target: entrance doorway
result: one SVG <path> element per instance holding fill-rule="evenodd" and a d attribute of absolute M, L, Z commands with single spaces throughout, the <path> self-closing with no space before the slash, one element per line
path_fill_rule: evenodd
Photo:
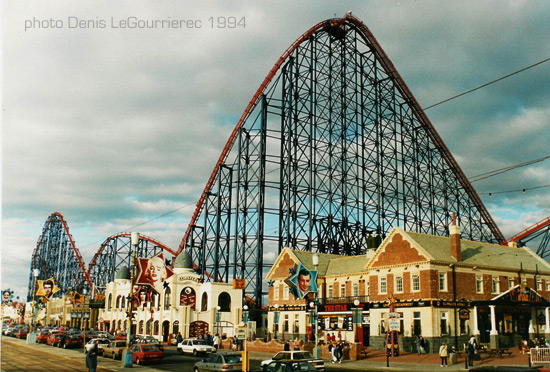
<path fill-rule="evenodd" d="M 162 338 L 163 342 L 167 342 L 170 331 L 170 322 L 168 321 L 164 321 L 162 324 Z"/>

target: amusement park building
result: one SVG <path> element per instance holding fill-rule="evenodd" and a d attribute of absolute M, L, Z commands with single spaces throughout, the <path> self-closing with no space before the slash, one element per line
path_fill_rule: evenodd
<path fill-rule="evenodd" d="M 515 347 L 522 338 L 550 337 L 549 312 L 550 300 L 550 265 L 527 247 L 504 246 L 460 239 L 460 228 L 454 225 L 450 229 L 450 238 L 409 232 L 397 227 L 392 230 L 379 247 L 362 256 L 346 257 L 328 254 L 318 254 L 317 268 L 313 264 L 314 253 L 284 248 L 266 277 L 270 283 L 268 301 L 269 306 L 268 329 L 276 336 L 284 332 L 286 337 L 311 336 L 310 317 L 316 293 L 309 293 L 305 299 L 295 299 L 288 284 L 289 274 L 300 264 L 311 271 L 317 270 L 317 301 L 319 340 L 325 340 L 327 333 L 338 335 L 347 341 L 360 342 L 375 349 L 385 349 L 389 321 L 388 316 L 390 298 L 395 304 L 395 313 L 399 313 L 399 345 L 403 351 L 414 351 L 416 337 L 422 335 L 427 341 L 430 352 L 437 352 L 442 341 L 459 348 L 473 334 L 480 342 L 495 347 Z M 361 324 L 353 324 L 353 311 L 362 313 Z"/>
<path fill-rule="evenodd" d="M 174 274 L 166 280 L 163 293 L 149 295 L 134 308 L 134 313 L 132 334 L 145 335 L 151 335 L 161 341 L 166 342 L 171 334 L 181 333 L 183 337 L 199 337 L 207 333 L 225 335 L 230 338 L 234 333 L 235 326 L 240 322 L 242 314 L 242 298 L 243 294 L 241 289 L 234 289 L 232 284 L 212 282 L 204 283 L 201 276 L 193 271 L 189 254 L 184 250 L 174 261 Z M 130 279 L 129 270 L 125 267 L 118 272 L 114 281 L 107 284 L 105 294 L 105 308 L 100 311 L 98 323 L 100 329 L 112 331 L 127 331 L 127 323 L 128 297 L 130 289 Z"/>

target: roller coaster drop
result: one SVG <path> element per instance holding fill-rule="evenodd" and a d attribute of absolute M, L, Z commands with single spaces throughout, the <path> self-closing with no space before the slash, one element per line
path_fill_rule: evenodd
<path fill-rule="evenodd" d="M 264 255 L 276 256 L 287 245 L 294 249 L 348 255 L 364 254 L 375 234 L 383 238 L 394 225 L 410 231 L 446 236 L 455 211 L 465 239 L 499 243 L 505 240 L 473 188 L 387 56 L 365 25 L 349 13 L 346 17 L 324 21 L 311 28 L 286 50 L 269 73 L 250 102 L 230 136 L 200 198 L 178 250 L 174 253 L 156 241 L 152 249 L 142 247 L 144 255 L 151 256 L 159 248 L 175 255 L 188 248 L 198 271 L 208 280 L 228 282 L 233 278 L 246 279 L 245 294 L 260 306 L 267 292 L 264 283 Z M 46 238 L 54 225 L 47 222 L 34 254 L 31 270 L 44 264 L 56 249 L 64 255 L 72 252 L 76 258 L 67 265 L 67 278 L 71 269 L 75 274 L 63 286 L 99 285 L 113 279 L 115 270 L 129 259 L 129 241 L 119 242 L 110 238 L 103 244 L 90 265 L 89 277 L 71 238 L 70 248 Z M 58 235 L 69 236 L 66 228 L 56 230 Z"/>

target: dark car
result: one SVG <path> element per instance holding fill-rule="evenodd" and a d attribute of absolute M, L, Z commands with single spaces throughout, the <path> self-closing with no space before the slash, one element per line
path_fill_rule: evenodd
<path fill-rule="evenodd" d="M 151 344 L 137 344 L 132 347 L 133 357 L 133 362 L 139 365 L 144 363 L 157 362 L 161 362 L 165 354 L 155 345 Z"/>
<path fill-rule="evenodd" d="M 242 353 L 221 353 L 217 354 L 213 353 L 208 355 L 201 361 L 195 363 L 194 368 L 194 372 L 214 371 L 241 370 L 242 364 Z"/>
<path fill-rule="evenodd" d="M 83 345 L 84 339 L 82 334 L 72 332 L 74 333 L 67 333 L 60 342 L 58 346 L 61 347 L 65 348 L 65 349 L 73 347 L 80 347 Z"/>
<path fill-rule="evenodd" d="M 296 351 L 282 351 L 277 353 L 269 360 L 265 360 L 261 362 L 262 366 L 269 364 L 273 361 L 284 360 L 301 360 L 306 361 L 313 365 L 316 369 L 320 371 L 324 371 L 325 369 L 324 361 L 322 359 L 314 358 L 309 351 L 294 350 Z"/>
<path fill-rule="evenodd" d="M 292 360 L 279 360 L 277 361 L 273 361 L 266 365 L 262 366 L 261 372 L 277 372 L 281 371 L 290 372 L 314 372 L 318 370 L 310 363 L 306 361 Z"/>

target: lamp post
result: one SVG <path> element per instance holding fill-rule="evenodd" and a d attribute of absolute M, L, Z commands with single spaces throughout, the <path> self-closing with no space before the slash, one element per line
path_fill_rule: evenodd
<path fill-rule="evenodd" d="M 315 339 L 315 346 L 313 350 L 313 354 L 315 358 L 321 358 L 321 350 L 318 346 L 318 318 L 317 311 L 318 297 L 319 299 L 318 292 L 318 287 L 316 282 L 316 290 L 313 304 L 314 320 L 314 330 L 313 334 Z M 317 282 L 318 274 L 319 254 L 315 253 L 312 257 L 312 263 L 316 272 L 317 272 L 316 279 Z"/>
<path fill-rule="evenodd" d="M 221 314 L 221 308 L 222 307 L 218 306 L 216 308 L 216 314 L 215 318 L 216 326 L 216 334 L 218 335 L 220 334 L 220 330 Z"/>
<path fill-rule="evenodd" d="M 274 322 L 273 320 L 274 326 L 274 339 L 277 339 L 277 333 L 279 325 L 279 304 L 275 304 L 274 307 L 275 307 L 274 316 Z"/>
<path fill-rule="evenodd" d="M 358 334 L 358 330 L 359 326 L 362 322 L 362 310 L 359 306 L 360 302 L 357 298 L 355 301 L 354 299 L 354 308 L 352 308 L 353 315 L 354 331 L 354 342 L 358 342 L 359 341 Z"/>
<path fill-rule="evenodd" d="M 89 315 L 91 315 L 86 311 L 85 307 L 86 301 L 87 290 L 85 287 L 83 290 L 84 299 L 83 297 L 83 304 L 82 302 L 83 309 L 82 326 L 84 337 L 83 339 L 84 351 L 86 350 L 86 320 L 89 319 Z"/>
<path fill-rule="evenodd" d="M 248 318 L 249 314 L 247 305 L 243 305 L 243 322 L 245 325 L 245 335 L 244 342 L 243 363 L 243 371 L 246 372 L 249 370 L 249 364 L 247 348 L 248 325 Z"/>
<path fill-rule="evenodd" d="M 31 302 L 32 307 L 31 320 L 30 319 L 29 333 L 27 336 L 27 343 L 32 344 L 36 343 L 36 335 L 33 331 L 33 325 L 35 314 L 35 309 L 37 306 L 35 299 L 35 294 L 36 290 L 35 290 L 37 278 L 40 274 L 40 270 L 36 268 L 32 271 L 32 274 L 34 278 L 33 284 L 32 303 Z"/>
<path fill-rule="evenodd" d="M 134 278 L 135 264 L 135 256 L 140 237 L 139 232 L 132 232 L 131 237 L 132 255 L 130 269 L 130 286 L 127 304 L 127 337 L 126 348 L 123 353 L 122 360 L 122 366 L 125 368 L 133 368 L 133 353 L 131 350 L 132 322 L 133 310 L 133 303 L 132 299 L 133 295 Z"/>

